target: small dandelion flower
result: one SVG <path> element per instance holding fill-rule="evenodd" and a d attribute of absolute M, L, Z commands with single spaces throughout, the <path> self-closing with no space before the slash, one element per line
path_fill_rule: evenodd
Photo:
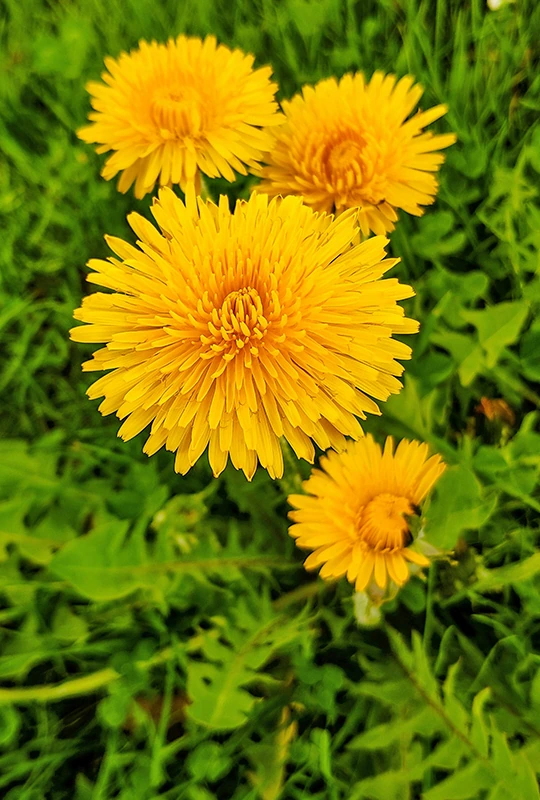
<path fill-rule="evenodd" d="M 314 461 L 314 447 L 343 449 L 347 436 L 358 438 L 363 434 L 357 417 L 380 413 L 374 398 L 384 400 L 401 389 L 402 359 L 410 359 L 411 349 L 392 335 L 417 332 L 418 323 L 406 318 L 397 301 L 415 294 L 395 279 L 380 279 L 398 260 L 385 258 L 383 236 L 356 245 L 358 230 L 354 211 L 337 218 L 317 214 L 295 197 L 279 199 L 255 194 L 231 211 L 224 196 L 217 206 L 188 194 L 187 206 L 169 189 L 162 189 L 151 210 L 162 232 L 136 213 L 128 218 L 139 239 L 137 248 L 111 236 L 106 239 L 118 258 L 91 260 L 89 280 L 114 291 L 87 296 L 74 317 L 88 324 L 71 330 L 74 341 L 106 344 L 82 367 L 86 370 L 112 370 L 88 389 L 90 398 L 104 397 L 99 410 L 125 420 L 118 434 L 127 440 L 152 424 L 144 450 L 150 456 L 163 446 L 176 453 L 175 469 L 184 475 L 207 448 L 213 474 L 220 475 L 229 459 L 251 479 L 259 462 L 273 478 L 282 476 L 283 460 L 280 437 L 287 439 L 298 457 Z"/>
<path fill-rule="evenodd" d="M 294 523 L 289 530 L 299 547 L 313 550 L 304 563 L 307 570 L 321 566 L 320 575 L 324 578 L 338 578 L 344 575 L 361 593 L 374 577 L 375 585 L 382 589 L 391 581 L 401 587 L 409 578 L 408 562 L 427 567 L 429 560 L 414 549 L 407 518 L 419 513 L 419 507 L 446 467 L 438 454 L 428 458 L 428 445 L 402 439 L 394 454 L 392 438 L 387 439 L 383 450 L 369 435 L 357 442 L 351 442 L 342 454 L 331 452 L 320 460 L 322 470 L 314 470 L 304 485 L 307 495 L 291 495 L 288 502 L 296 509 L 288 515 Z"/>
<path fill-rule="evenodd" d="M 439 105 L 408 118 L 422 95 L 422 89 L 410 75 L 398 81 L 395 76 L 376 72 L 367 85 L 362 73 L 346 74 L 339 82 L 334 78 L 321 81 L 315 87 L 307 86 L 290 101 L 282 103 L 287 122 L 275 132 L 274 144 L 265 166 L 257 172 L 263 179 L 259 189 L 273 195 L 299 194 L 315 210 L 339 213 L 348 208 L 358 207 L 360 227 L 365 236 L 371 231 L 380 234 L 393 230 L 398 208 L 415 215 L 423 214 L 421 206 L 433 203 L 438 187 L 434 174 L 445 158 L 437 150 L 450 146 L 455 140 L 455 134 L 433 135 L 422 128 L 447 113 L 447 106 Z"/>
<path fill-rule="evenodd" d="M 87 86 L 94 110 L 88 117 L 93 123 L 78 132 L 79 137 L 89 143 L 98 143 L 97 153 L 112 152 L 101 173 L 107 181 L 121 171 L 118 188 L 125 193 L 135 181 L 135 195 L 139 198 L 152 191 L 157 180 L 162 185 L 180 184 L 183 190 L 192 181 L 198 189 L 200 172 L 211 177 L 223 176 L 230 181 L 236 179 L 233 170 L 247 175 L 246 167 L 254 168 L 271 145 L 270 134 L 261 128 L 281 122 L 274 96 L 278 86 L 270 81 L 271 68 L 253 69 L 254 57 L 218 44 L 213 36 L 202 39 L 182 35 L 166 44 L 141 41 L 138 49 L 104 60 L 108 71 L 102 74 L 103 83 L 92 81 Z"/>

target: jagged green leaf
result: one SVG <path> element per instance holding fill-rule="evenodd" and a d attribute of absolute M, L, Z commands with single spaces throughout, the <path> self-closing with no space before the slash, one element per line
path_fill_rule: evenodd
<path fill-rule="evenodd" d="M 229 623 L 225 620 L 216 620 L 213 628 L 194 637 L 190 643 L 190 652 L 201 654 L 202 660 L 191 659 L 188 668 L 187 690 L 191 701 L 188 712 L 191 719 L 204 726 L 217 730 L 228 730 L 244 725 L 256 701 L 256 697 L 247 689 L 257 678 L 257 673 L 274 654 L 301 635 L 300 618 L 288 620 L 286 616 L 274 613 L 267 603 L 263 602 L 256 612 L 245 603 L 238 604 L 234 623 Z"/>
<path fill-rule="evenodd" d="M 484 763 L 480 761 L 473 761 L 462 769 L 456 772 L 423 794 L 423 800 L 477 800 L 482 796 L 482 792 L 491 787 L 493 780 L 492 770 Z"/>

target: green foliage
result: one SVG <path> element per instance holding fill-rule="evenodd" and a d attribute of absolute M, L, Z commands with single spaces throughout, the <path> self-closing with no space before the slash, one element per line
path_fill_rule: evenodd
<path fill-rule="evenodd" d="M 42 2 L 6 0 L 0 20 L 0 393 L 0 795 L 7 800 L 364 800 L 529 800 L 537 797 L 540 771 L 540 606 L 539 497 L 540 263 L 540 79 L 540 6 L 532 0 L 505 4 L 495 12 L 479 0 L 362 0 L 236 0 Z M 103 159 L 75 137 L 90 108 L 84 84 L 100 75 L 103 57 L 133 47 L 141 37 L 163 39 L 181 32 L 208 34 L 254 53 L 258 64 L 271 63 L 283 97 L 291 97 L 303 83 L 352 70 L 410 72 L 425 86 L 422 107 L 447 102 L 450 113 L 433 128 L 458 132 L 458 143 L 447 151 L 436 205 L 420 218 L 401 216 L 389 249 L 402 260 L 393 273 L 416 288 L 407 310 L 422 323 L 401 393 L 385 404 L 383 416 L 366 421 L 366 431 L 423 439 L 449 463 L 422 520 L 426 540 L 442 551 L 425 576 L 418 575 L 381 608 L 356 600 L 346 581 L 329 585 L 306 573 L 286 529 L 285 493 L 309 472 L 303 463 L 280 484 L 259 470 L 251 484 L 231 467 L 216 481 L 203 460 L 183 479 L 173 473 L 171 454 L 141 455 L 142 436 L 127 444 L 116 441 L 117 419 L 102 418 L 84 394 L 90 379 L 81 373 L 82 350 L 67 340 L 73 310 L 86 292 L 84 263 L 106 253 L 103 233 L 131 237 L 124 217 L 133 209 L 148 216 L 149 200 L 135 201 L 98 176 Z M 209 189 L 236 199 L 248 186 L 214 181 Z"/>
<path fill-rule="evenodd" d="M 275 614 L 268 602 L 262 602 L 255 617 L 246 603 L 240 602 L 237 607 L 233 628 L 227 618 L 217 618 L 212 629 L 199 634 L 189 642 L 189 651 L 201 653 L 204 660 L 191 662 L 188 672 L 187 690 L 192 702 L 188 712 L 191 719 L 214 730 L 225 730 L 241 726 L 249 715 L 256 698 L 244 688 L 258 679 L 258 672 L 270 658 L 290 642 L 294 642 L 300 638 L 305 620 L 302 614 L 289 620 L 285 615 Z"/>
<path fill-rule="evenodd" d="M 432 666 L 426 657 L 419 633 L 413 633 L 412 650 L 408 648 L 400 634 L 388 628 L 394 660 L 384 677 L 378 664 L 375 672 L 378 681 L 387 678 L 393 689 L 391 702 L 381 694 L 381 699 L 387 702 L 387 720 L 354 738 L 348 745 L 352 751 L 388 751 L 388 769 L 358 782 L 350 795 L 355 800 L 406 796 L 413 784 L 422 783 L 422 797 L 428 800 L 466 800 L 485 796 L 535 799 L 540 796 L 535 776 L 535 765 L 526 747 L 509 745 L 506 734 L 498 728 L 496 708 L 490 687 L 486 686 L 473 696 L 464 704 L 458 693 L 465 694 L 464 681 L 460 679 L 461 666 L 459 661 L 449 666 L 446 676 L 435 678 Z M 426 746 L 429 740 L 436 741 L 435 746 Z M 363 693 L 361 683 L 357 692 Z M 435 774 L 440 777 L 435 784 Z"/>
<path fill-rule="evenodd" d="M 493 512 L 497 502 L 496 493 L 487 494 L 471 469 L 464 464 L 446 470 L 437 487 L 437 492 L 429 510 L 426 522 L 426 536 L 432 544 L 446 550 L 452 549 L 457 539 L 465 530 L 477 530 L 485 524 Z"/>

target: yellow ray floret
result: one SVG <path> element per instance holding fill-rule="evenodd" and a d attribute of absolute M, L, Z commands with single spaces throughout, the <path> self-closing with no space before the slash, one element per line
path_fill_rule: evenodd
<path fill-rule="evenodd" d="M 119 259 L 91 260 L 89 280 L 114 291 L 87 296 L 74 316 L 89 325 L 73 328 L 70 337 L 79 342 L 105 343 L 84 366 L 84 370 L 113 370 L 88 389 L 90 398 L 105 396 L 99 410 L 125 419 L 118 435 L 127 440 L 152 424 L 145 450 L 150 455 L 163 446 L 176 453 L 175 469 L 185 474 L 207 448 L 213 474 L 221 473 L 229 457 L 251 479 L 259 461 L 272 477 L 281 477 L 284 468 L 279 438 L 285 437 L 299 457 L 314 461 L 313 441 L 321 448 L 344 448 L 346 435 L 357 438 L 363 433 L 356 417 L 380 413 L 374 398 L 381 401 L 400 390 L 401 360 L 410 358 L 410 348 L 392 336 L 417 332 L 418 323 L 405 317 L 398 301 L 413 295 L 413 290 L 394 279 L 380 279 L 398 260 L 385 258 L 386 239 L 377 236 L 359 245 L 355 212 L 337 218 L 314 212 L 297 198 L 274 199 L 254 194 L 231 212 L 224 196 L 217 205 L 188 195 L 187 207 L 170 189 L 162 189 L 151 210 L 162 232 L 136 213 L 128 218 L 139 239 L 137 248 L 112 236 L 106 239 Z"/>
<path fill-rule="evenodd" d="M 321 81 L 315 87 L 307 86 L 290 101 L 282 104 L 287 123 L 275 131 L 273 146 L 265 167 L 257 172 L 264 178 L 259 189 L 273 195 L 295 194 L 304 197 L 304 202 L 319 211 L 338 212 L 355 207 L 359 209 L 359 222 L 365 236 L 370 230 L 380 235 L 393 229 L 399 208 L 413 215 L 422 215 L 422 207 L 433 202 L 439 186 L 434 176 L 445 157 L 437 151 L 451 145 L 455 140 L 455 134 L 433 135 L 422 128 L 447 113 L 447 106 L 439 105 L 408 118 L 424 91 L 409 75 L 398 81 L 395 76 L 376 72 L 367 84 L 362 73 L 347 74 L 339 82 L 334 78 Z"/>
<path fill-rule="evenodd" d="M 84 141 L 98 144 L 98 153 L 114 151 L 105 164 L 102 174 L 108 181 L 121 171 L 118 189 L 125 193 L 135 181 L 135 195 L 139 198 L 152 191 L 157 180 L 162 185 L 179 184 L 184 190 L 191 181 L 198 187 L 201 173 L 213 177 L 223 176 L 230 181 L 235 180 L 234 170 L 247 175 L 247 167 L 254 168 L 271 145 L 271 136 L 264 128 L 281 123 L 274 97 L 278 86 L 270 81 L 271 68 L 253 69 L 254 57 L 218 44 L 213 36 L 202 39 L 182 35 L 166 44 L 141 41 L 138 49 L 104 60 L 108 71 L 102 74 L 103 83 L 90 82 L 87 88 L 92 97 L 93 112 L 88 116 L 92 123 L 77 133 Z"/>
<path fill-rule="evenodd" d="M 446 467 L 438 455 L 428 457 L 428 445 L 414 441 L 402 440 L 395 451 L 392 438 L 387 439 L 383 450 L 369 435 L 358 442 L 350 442 L 343 453 L 330 453 L 320 461 L 321 470 L 313 470 L 311 477 L 303 484 L 307 495 L 291 495 L 288 502 L 296 509 L 288 514 L 294 523 L 289 530 L 299 547 L 312 550 L 305 562 L 306 569 L 321 567 L 320 574 L 322 578 L 338 578 L 345 575 L 358 591 L 363 591 L 373 579 L 381 589 L 391 580 L 400 587 L 409 577 L 408 561 L 425 567 L 430 563 L 426 557 L 410 547 L 412 543 L 407 517 L 419 513 L 419 507 Z"/>

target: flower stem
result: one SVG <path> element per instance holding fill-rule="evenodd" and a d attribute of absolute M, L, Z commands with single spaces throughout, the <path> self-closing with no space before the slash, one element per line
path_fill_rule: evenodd
<path fill-rule="evenodd" d="M 282 438 L 281 442 L 284 464 L 284 475 L 280 480 L 280 484 L 287 495 L 297 493 L 302 490 L 302 477 L 300 472 L 298 459 L 287 441 Z"/>

